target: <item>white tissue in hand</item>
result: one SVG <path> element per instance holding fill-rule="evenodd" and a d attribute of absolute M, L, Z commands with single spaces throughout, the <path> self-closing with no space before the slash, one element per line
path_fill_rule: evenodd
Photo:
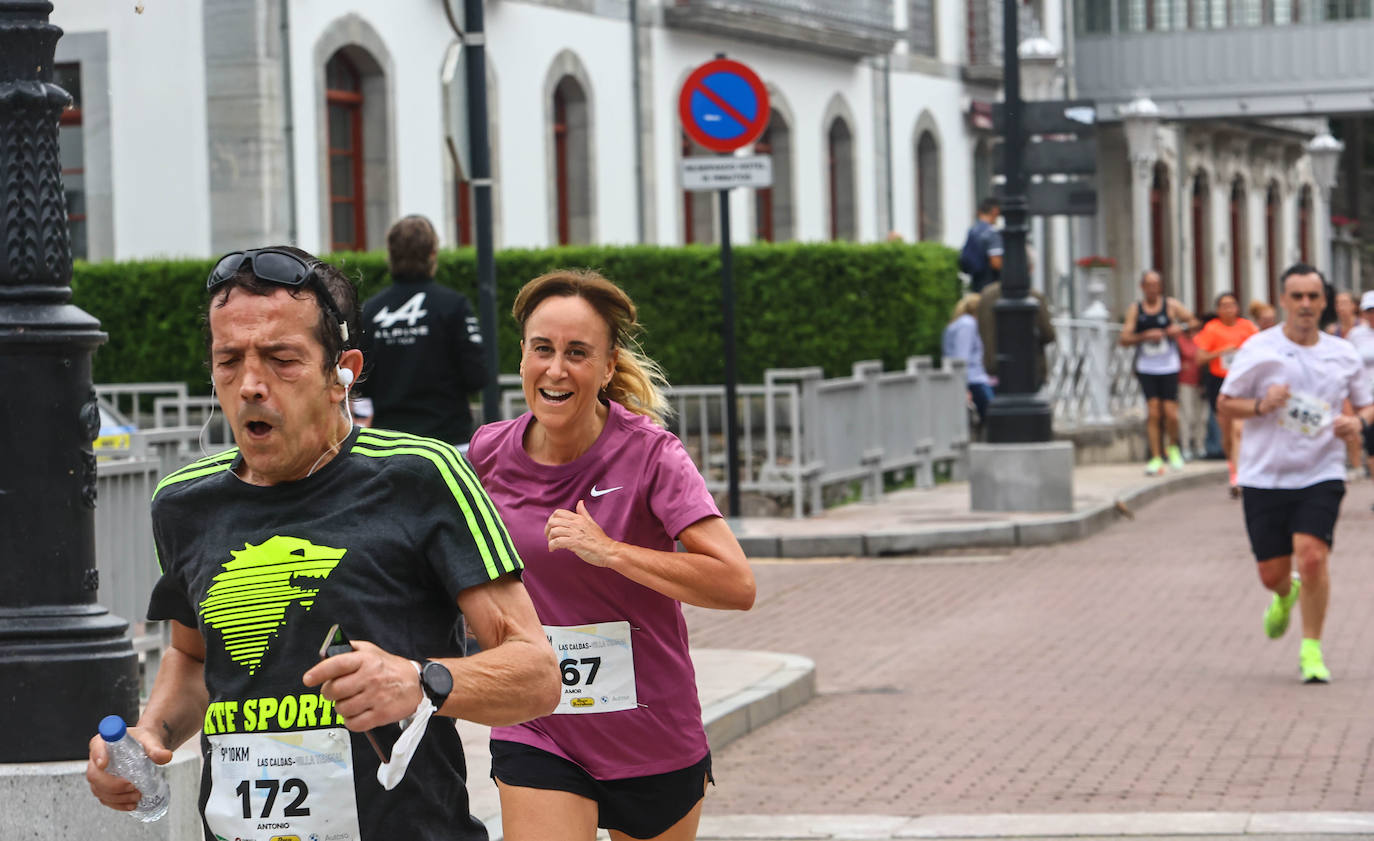
<path fill-rule="evenodd" d="M 424 697 L 411 717 L 402 721 L 403 732 L 396 742 L 392 749 L 389 763 L 380 764 L 377 771 L 378 782 L 387 790 L 392 790 L 403 778 L 410 762 L 427 728 L 428 721 L 436 709 L 428 697 Z"/>

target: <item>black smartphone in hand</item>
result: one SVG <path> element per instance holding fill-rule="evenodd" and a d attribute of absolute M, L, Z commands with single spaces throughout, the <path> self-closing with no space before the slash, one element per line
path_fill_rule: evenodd
<path fill-rule="evenodd" d="M 352 652 L 354 648 L 338 623 L 331 625 L 319 650 L 319 656 L 321 660 L 341 654 Z M 363 732 L 365 736 L 382 763 L 389 763 L 389 753 L 384 751 L 375 734 L 379 731 L 389 744 L 393 744 L 400 735 L 400 727 L 394 724 Z"/>
<path fill-rule="evenodd" d="M 319 651 L 320 660 L 341 654 L 350 652 L 354 650 L 352 645 L 342 630 L 340 625 L 336 623 L 331 626 Z"/>

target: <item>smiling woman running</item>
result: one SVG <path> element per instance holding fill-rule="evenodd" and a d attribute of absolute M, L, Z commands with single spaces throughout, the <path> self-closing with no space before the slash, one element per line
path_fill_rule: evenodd
<path fill-rule="evenodd" d="M 501 794 L 503 830 L 508 841 L 591 841 L 600 825 L 614 838 L 693 839 L 711 768 L 681 603 L 721 609 L 749 609 L 756 589 L 747 559 L 678 438 L 660 425 L 667 407 L 657 366 L 636 352 L 636 307 L 622 290 L 594 271 L 556 271 L 526 283 L 512 309 L 522 331 L 520 374 L 529 412 L 517 418 L 479 428 L 468 454 L 507 526 L 526 566 L 524 580 L 561 664 L 564 697 L 554 714 L 523 725 L 492 730 L 492 772 Z"/>

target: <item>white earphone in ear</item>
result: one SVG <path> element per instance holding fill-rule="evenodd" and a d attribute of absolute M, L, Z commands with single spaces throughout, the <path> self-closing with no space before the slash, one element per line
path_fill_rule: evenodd
<path fill-rule="evenodd" d="M 355 376 L 352 370 L 339 365 L 336 369 L 336 374 L 339 381 L 347 390 L 354 383 Z"/>

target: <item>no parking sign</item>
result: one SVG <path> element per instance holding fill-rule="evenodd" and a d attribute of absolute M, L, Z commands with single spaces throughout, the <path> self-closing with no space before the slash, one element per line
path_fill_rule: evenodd
<path fill-rule="evenodd" d="M 739 62 L 721 58 L 705 63 L 692 72 L 683 85 L 679 97 L 679 112 L 684 130 L 695 142 L 712 151 L 730 152 L 753 143 L 766 128 L 770 114 L 768 93 L 760 78 L 747 66 Z"/>
<path fill-rule="evenodd" d="M 729 188 L 738 186 L 767 187 L 771 185 L 771 159 L 765 155 L 738 157 L 728 154 L 754 143 L 766 128 L 770 113 L 768 92 L 760 79 L 748 66 L 721 56 L 696 68 L 685 81 L 679 95 L 679 113 L 685 134 L 705 148 L 723 155 L 692 157 L 682 159 L 682 188 L 689 191 L 710 190 L 718 192 L 721 229 L 722 309 L 722 333 L 725 368 L 725 385 L 728 517 L 739 518 L 739 474 L 737 384 Z"/>

